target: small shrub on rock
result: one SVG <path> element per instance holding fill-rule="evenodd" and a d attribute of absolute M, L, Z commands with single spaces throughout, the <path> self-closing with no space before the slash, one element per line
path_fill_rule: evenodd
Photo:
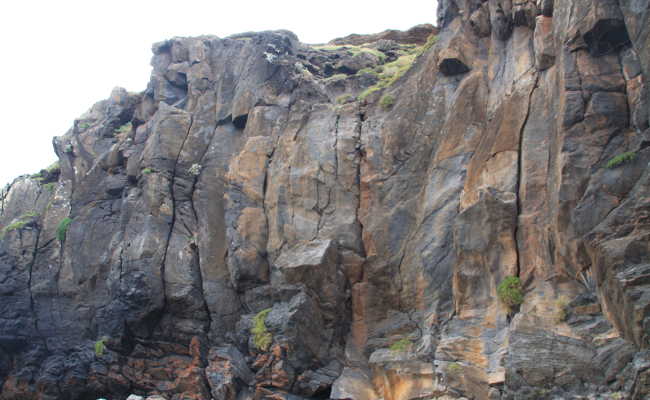
<path fill-rule="evenodd" d="M 60 242 L 66 241 L 65 240 L 70 223 L 71 225 L 72 219 L 68 217 L 65 217 L 59 224 L 57 230 L 57 237 Z"/>
<path fill-rule="evenodd" d="M 265 324 L 265 320 L 267 316 L 271 311 L 271 308 L 268 308 L 259 312 L 253 319 L 253 327 L 251 328 L 251 332 L 253 335 L 253 341 L 256 348 L 263 351 L 267 351 L 271 344 L 273 339 L 272 335 L 268 330 Z"/>
<path fill-rule="evenodd" d="M 523 294 L 521 288 L 521 282 L 519 278 L 514 276 L 508 276 L 498 285 L 497 292 L 499 299 L 508 309 L 510 311 L 515 307 L 519 306 L 523 301 Z"/>
<path fill-rule="evenodd" d="M 95 354 L 98 358 L 99 357 L 103 356 L 105 349 L 105 343 L 108 339 L 104 337 L 95 342 L 94 346 Z"/>
<path fill-rule="evenodd" d="M 391 95 L 386 94 L 388 95 L 385 95 L 381 98 L 380 103 L 381 107 L 385 109 L 389 109 L 393 106 L 395 102 L 395 98 Z"/>

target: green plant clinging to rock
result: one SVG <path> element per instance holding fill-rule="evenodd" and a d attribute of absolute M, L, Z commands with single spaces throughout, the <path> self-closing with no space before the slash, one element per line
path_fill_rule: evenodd
<path fill-rule="evenodd" d="M 417 52 L 411 52 L 411 53 L 401 56 L 394 61 L 384 64 L 383 67 L 382 72 L 377 73 L 378 82 L 364 91 L 359 96 L 359 100 L 364 100 L 366 97 L 375 92 L 383 89 L 389 87 L 403 76 L 411 67 L 417 57 Z"/>
<path fill-rule="evenodd" d="M 4 237 L 8 233 L 12 231 L 18 230 L 22 228 L 28 224 L 34 218 L 38 217 L 40 215 L 34 211 L 30 211 L 20 216 L 18 220 L 3 228 L 0 232 L 0 239 Z"/>
<path fill-rule="evenodd" d="M 253 335 L 253 341 L 256 348 L 263 351 L 267 351 L 271 344 L 273 339 L 272 335 L 268 330 L 265 324 L 265 320 L 267 316 L 271 311 L 271 308 L 268 308 L 259 312 L 253 319 L 253 327 L 251 328 L 251 332 Z"/>
<path fill-rule="evenodd" d="M 519 305 L 523 302 L 523 294 L 521 288 L 521 282 L 519 278 L 514 276 L 508 276 L 498 285 L 497 292 L 498 296 L 501 302 L 510 310 L 515 307 Z"/>
<path fill-rule="evenodd" d="M 389 349 L 394 352 L 401 352 L 405 351 L 412 345 L 412 341 L 406 338 L 403 338 L 394 343 L 390 345 Z"/>
<path fill-rule="evenodd" d="M 129 122 L 125 124 L 124 124 L 116 129 L 115 132 L 115 134 L 122 134 L 129 133 L 132 129 L 132 124 L 133 123 Z"/>
<path fill-rule="evenodd" d="M 62 242 L 65 240 L 70 223 L 71 225 L 72 219 L 68 217 L 65 217 L 59 224 L 57 230 L 57 237 L 60 242 Z"/>
<path fill-rule="evenodd" d="M 632 161 L 636 158 L 636 153 L 634 152 L 627 152 L 619 155 L 609 160 L 606 166 L 608 169 L 612 169 L 617 167 L 625 163 Z"/>
<path fill-rule="evenodd" d="M 387 94 L 382 97 L 380 101 L 380 105 L 385 109 L 389 109 L 393 106 L 395 102 L 395 98 L 391 95 L 389 95 Z"/>
<path fill-rule="evenodd" d="M 419 56 L 428 50 L 436 43 L 438 38 L 435 34 L 431 34 L 428 38 L 426 43 L 419 49 L 418 54 Z"/>
<path fill-rule="evenodd" d="M 105 349 L 105 343 L 107 340 L 106 338 L 102 338 L 98 340 L 97 340 L 94 345 L 95 354 L 98 358 L 99 357 L 103 356 Z"/>
<path fill-rule="evenodd" d="M 344 94 L 336 98 L 337 105 L 338 104 L 344 104 L 349 102 L 354 99 L 354 98 L 355 97 L 350 94 Z"/>
<path fill-rule="evenodd" d="M 556 323 L 560 323 L 565 321 L 567 317 L 568 311 L 567 313 L 568 301 L 566 297 L 567 296 L 562 296 L 556 300 L 555 303 L 556 307 L 555 316 L 554 318 Z"/>
<path fill-rule="evenodd" d="M 150 168 L 145 168 L 141 170 L 142 174 L 147 175 L 152 173 L 154 171 Z"/>

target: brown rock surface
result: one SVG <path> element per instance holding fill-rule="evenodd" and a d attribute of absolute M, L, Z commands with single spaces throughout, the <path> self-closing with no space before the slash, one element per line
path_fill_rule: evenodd
<path fill-rule="evenodd" d="M 162 395 L 169 399 L 308 399 L 413 400 L 427 398 L 510 399 L 557 398 L 647 398 L 650 394 L 650 194 L 648 97 L 650 4 L 645 0 L 507 0 L 439 0 L 440 31 L 432 26 L 336 39 L 331 46 L 306 46 L 288 31 L 246 33 L 222 39 L 211 36 L 172 39 L 153 45 L 152 76 L 147 90 L 137 95 L 118 89 L 79 118 L 66 134 L 53 140 L 60 166 L 19 178 L 0 193 L 0 399 L 42 400 Z M 520 281 L 522 303 L 506 306 L 498 285 L 511 275 Z M 433 31 L 438 39 L 421 47 Z"/>

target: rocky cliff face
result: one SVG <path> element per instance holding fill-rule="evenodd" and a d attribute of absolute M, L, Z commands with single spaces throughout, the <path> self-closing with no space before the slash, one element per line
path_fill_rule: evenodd
<path fill-rule="evenodd" d="M 144 93 L 134 94 L 118 89 L 76 121 L 71 131 L 53 141 L 60 165 L 13 182 L 0 195 L 0 399 L 120 399 L 131 393 L 164 395 L 169 399 L 297 399 L 411 400 L 444 397 L 482 399 L 605 398 L 645 399 L 650 393 L 650 148 L 647 82 L 650 71 L 650 2 L 643 0 L 441 0 L 438 9 L 440 33 L 431 26 L 335 40 L 331 46 L 309 47 L 285 31 L 243 34 L 223 39 L 214 37 L 176 38 L 154 45 L 151 82 Z M 506 281 L 515 282 L 509 301 L 501 292 Z"/>

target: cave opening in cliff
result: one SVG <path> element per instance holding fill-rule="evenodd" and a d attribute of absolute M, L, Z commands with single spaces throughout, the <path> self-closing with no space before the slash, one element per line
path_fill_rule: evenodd
<path fill-rule="evenodd" d="M 243 130 L 246 126 L 248 116 L 249 115 L 246 114 L 235 117 L 232 122 L 234 126 L 238 129 Z"/>
<path fill-rule="evenodd" d="M 584 34 L 584 39 L 589 49 L 590 54 L 595 57 L 613 53 L 619 50 L 630 43 L 629 35 L 625 26 L 621 20 L 613 19 L 605 19 L 597 22 L 593 29 Z"/>

